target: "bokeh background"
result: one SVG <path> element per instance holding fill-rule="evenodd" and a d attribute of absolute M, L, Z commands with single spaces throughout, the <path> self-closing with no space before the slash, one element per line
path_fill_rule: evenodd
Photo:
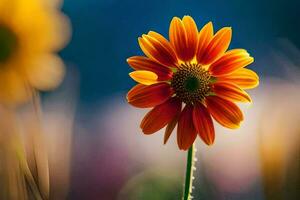
<path fill-rule="evenodd" d="M 67 66 L 67 75 L 62 85 L 56 91 L 43 94 L 43 104 L 46 118 L 50 132 L 63 131 L 66 126 L 72 131 L 62 138 L 59 134 L 51 137 L 56 151 L 49 157 L 56 161 L 56 178 L 53 187 L 59 190 L 67 190 L 64 198 L 75 200 L 87 199 L 92 200 L 172 200 L 181 198 L 183 184 L 185 161 L 185 152 L 178 151 L 174 133 L 167 145 L 163 145 L 163 134 L 159 132 L 150 137 L 143 136 L 139 128 L 139 123 L 146 111 L 129 106 L 126 102 L 126 93 L 135 83 L 127 76 L 131 70 L 125 61 L 128 57 L 142 54 L 136 38 L 152 29 L 167 36 L 170 22 L 173 16 L 191 15 L 200 27 L 212 20 L 216 31 L 224 26 L 231 26 L 233 30 L 232 48 L 245 48 L 256 60 L 250 67 L 260 75 L 260 87 L 249 92 L 253 97 L 253 105 L 242 105 L 246 119 L 241 128 L 235 131 L 216 126 L 217 135 L 215 145 L 207 148 L 198 138 L 197 145 L 198 150 L 193 195 L 197 199 L 228 200 L 287 200 L 297 200 L 300 196 L 300 106 L 299 102 L 300 96 L 300 40 L 299 1 L 295 0 L 258 0 L 246 1 L 234 0 L 228 1 L 172 0 L 153 0 L 149 1 L 131 0 L 64 0 L 62 10 L 70 18 L 72 26 L 72 38 L 68 46 L 60 53 Z"/>
<path fill-rule="evenodd" d="M 261 1 L 255 0 L 246 2 L 237 0 L 225 1 L 220 0 L 212 1 L 188 0 L 183 1 L 177 0 L 168 0 L 164 1 L 156 0 L 147 1 L 127 0 L 65 0 L 63 11 L 71 18 L 73 27 L 73 37 L 71 42 L 62 53 L 63 58 L 70 64 L 75 65 L 80 73 L 81 102 L 85 104 L 95 103 L 112 94 L 126 91 L 134 83 L 126 76 L 131 69 L 127 67 L 126 58 L 133 55 L 141 55 L 137 41 L 137 37 L 150 30 L 154 30 L 167 36 L 170 22 L 173 16 L 191 15 L 196 21 L 199 27 L 212 20 L 216 31 L 224 26 L 231 26 L 233 30 L 233 38 L 231 47 L 242 47 L 248 50 L 255 58 L 256 62 L 252 67 L 261 75 L 281 74 L 275 68 L 273 61 L 268 58 L 271 50 L 283 50 L 278 45 L 278 40 L 282 38 L 287 40 L 296 46 L 300 45 L 299 31 L 300 23 L 298 19 L 298 10 L 300 3 L 295 0 L 287 1 L 281 0 L 269 1 L 265 0 Z"/>

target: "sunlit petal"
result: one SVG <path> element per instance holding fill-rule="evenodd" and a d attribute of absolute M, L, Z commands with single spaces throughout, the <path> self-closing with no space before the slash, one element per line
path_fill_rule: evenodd
<path fill-rule="evenodd" d="M 237 105 L 232 102 L 216 96 L 210 96 L 206 98 L 206 102 L 208 110 L 211 114 L 215 120 L 225 127 L 232 129 L 235 129 L 240 127 L 241 120 L 242 122 L 243 120 L 243 115 L 241 111 L 237 106 Z"/>
<path fill-rule="evenodd" d="M 201 63 L 202 63 L 202 59 L 205 51 L 210 42 L 213 37 L 213 26 L 212 22 L 209 22 L 202 28 L 199 34 L 198 45 L 196 57 L 198 62 Z"/>
<path fill-rule="evenodd" d="M 145 70 L 154 72 L 158 77 L 158 81 L 169 80 L 171 79 L 173 73 L 171 69 L 160 64 L 146 57 L 142 56 L 134 56 L 127 59 L 128 64 L 134 69 L 137 70 Z"/>
<path fill-rule="evenodd" d="M 235 49 L 227 52 L 218 60 L 211 65 L 209 69 L 212 75 L 216 76 L 220 76 L 232 73 L 233 72 L 238 69 L 242 68 L 250 64 L 254 61 L 253 57 L 250 57 L 248 53 L 243 49 Z"/>
<path fill-rule="evenodd" d="M 184 61 L 188 61 L 192 59 L 195 55 L 197 45 L 198 37 L 198 32 L 196 24 L 193 19 L 189 16 L 184 16 L 182 20 L 176 17 L 173 18 L 170 25 L 169 33 L 170 41 L 176 52 L 178 57 L 182 60 Z"/>
<path fill-rule="evenodd" d="M 204 64 L 208 64 L 212 63 L 224 54 L 227 49 L 228 48 L 231 41 L 232 31 L 230 27 L 227 27 L 223 28 L 216 33 L 208 45 L 206 49 L 203 54 L 203 56 L 200 62 L 200 63 Z"/>
<path fill-rule="evenodd" d="M 237 102 L 250 102 L 252 101 L 250 96 L 242 89 L 240 88 L 236 85 L 231 83 L 225 82 L 218 82 L 214 84 L 212 88 L 213 88 L 213 92 L 218 96 L 222 98 L 226 99 L 230 101 Z"/>
<path fill-rule="evenodd" d="M 227 82 L 235 84 L 239 86 L 240 88 L 245 89 L 251 89 L 257 87 L 259 83 L 259 78 L 257 74 L 253 71 L 249 69 L 243 68 L 241 68 L 228 75 L 218 77 L 218 82 Z"/>
<path fill-rule="evenodd" d="M 177 65 L 177 58 L 175 53 L 169 43 L 166 39 L 162 39 L 163 37 L 156 33 L 152 32 L 151 31 L 149 35 L 144 34 L 141 38 L 140 36 L 138 40 L 141 48 L 145 54 L 146 55 L 150 58 L 158 62 L 163 65 L 167 66 L 168 67 L 176 67 Z"/>
<path fill-rule="evenodd" d="M 154 72 L 143 70 L 140 70 L 136 71 L 129 73 L 129 76 L 134 80 L 139 83 L 146 85 L 151 85 L 157 83 L 158 81 L 157 82 L 158 77 Z"/>

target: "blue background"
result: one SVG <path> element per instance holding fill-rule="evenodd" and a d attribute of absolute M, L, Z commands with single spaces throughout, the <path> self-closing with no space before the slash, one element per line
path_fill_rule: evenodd
<path fill-rule="evenodd" d="M 275 39 L 279 37 L 287 38 L 298 46 L 300 45 L 299 34 L 300 23 L 298 14 L 300 5 L 299 1 L 258 1 L 260 0 L 244 1 L 237 0 L 229 1 L 211 1 L 189 0 L 182 1 L 160 0 L 143 1 L 133 0 L 66 0 L 63 7 L 63 11 L 69 16 L 72 22 L 73 32 L 73 36 L 71 41 L 67 48 L 63 50 L 62 55 L 67 64 L 77 69 L 80 75 L 80 99 L 83 104 L 98 102 L 103 97 L 120 92 L 125 92 L 134 84 L 127 75 L 131 70 L 126 62 L 126 58 L 134 55 L 138 55 L 142 54 L 137 42 L 137 37 L 151 30 L 159 32 L 168 38 L 168 30 L 170 21 L 173 16 L 178 16 L 191 15 L 197 23 L 199 28 L 209 21 L 213 22 L 215 30 L 217 30 L 224 26 L 231 26 L 233 29 L 233 39 L 231 44 L 231 48 L 236 48 L 241 47 L 247 49 L 254 57 L 258 62 L 264 55 L 266 45 L 273 45 Z M 257 67 L 255 64 L 251 66 L 261 75 L 267 75 L 272 66 L 261 66 Z"/>

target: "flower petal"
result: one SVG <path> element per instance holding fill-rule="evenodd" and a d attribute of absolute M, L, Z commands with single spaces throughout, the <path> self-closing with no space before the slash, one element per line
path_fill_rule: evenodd
<path fill-rule="evenodd" d="M 15 106 L 23 103 L 30 98 L 30 94 L 28 90 L 33 88 L 28 88 L 26 84 L 25 83 L 24 78 L 25 77 L 20 74 L 14 69 L 5 68 L 1 71 L 0 75 L 0 79 L 1 83 L 6 83 L 0 85 L 0 101 L 2 105 L 15 107 L 13 106 Z"/>
<path fill-rule="evenodd" d="M 140 127 L 141 127 L 144 134 L 152 134 L 163 128 L 165 126 L 170 122 L 171 122 L 176 115 L 180 112 L 182 103 L 176 98 L 172 98 L 167 101 L 166 102 L 155 107 L 149 112 L 146 115 L 142 121 Z"/>
<path fill-rule="evenodd" d="M 188 16 L 184 16 L 182 20 L 182 21 L 184 25 L 187 36 L 187 41 L 190 53 L 191 58 L 193 58 L 195 56 L 198 40 L 198 29 L 196 24 L 192 17 Z"/>
<path fill-rule="evenodd" d="M 200 61 L 201 64 L 208 64 L 212 63 L 220 57 L 222 56 L 229 46 L 231 40 L 232 32 L 231 28 L 229 27 L 224 27 L 216 33 L 205 50 L 203 54 L 203 56 Z"/>
<path fill-rule="evenodd" d="M 218 82 L 214 84 L 212 88 L 214 93 L 218 96 L 224 99 L 235 102 L 250 102 L 252 101 L 250 96 L 242 89 L 235 85 L 231 83 L 225 82 Z"/>
<path fill-rule="evenodd" d="M 193 121 L 195 128 L 198 133 L 200 137 L 207 145 L 211 145 L 214 143 L 215 135 L 214 127 L 212 119 L 205 106 L 201 103 L 197 103 L 194 107 L 193 112 Z"/>
<path fill-rule="evenodd" d="M 139 84 L 134 87 L 129 91 L 127 95 L 127 99 L 128 103 L 136 107 L 143 108 L 147 108 L 156 106 L 166 101 L 172 96 L 173 92 L 173 91 L 168 83 L 158 83 L 148 86 L 147 86 Z"/>
<path fill-rule="evenodd" d="M 148 35 L 154 38 L 160 42 L 171 54 L 174 58 L 178 58 L 176 56 L 176 54 L 170 43 L 165 37 L 158 33 L 154 31 L 150 31 L 149 30 Z"/>
<path fill-rule="evenodd" d="M 160 34 L 153 32 L 149 32 L 148 36 L 145 34 L 141 35 L 143 36 L 138 38 L 139 44 L 142 50 L 145 54 L 148 57 L 158 62 L 163 65 L 167 66 L 168 67 L 176 67 L 177 63 L 177 58 L 175 53 L 168 41 L 162 36 Z"/>
<path fill-rule="evenodd" d="M 197 45 L 198 33 L 197 26 L 194 20 L 189 16 L 184 16 L 182 21 L 178 17 L 174 17 L 171 22 L 169 31 L 169 35 L 171 44 L 174 48 L 179 58 L 184 61 L 190 61 L 195 55 Z"/>
<path fill-rule="evenodd" d="M 209 71 L 210 71 L 212 75 L 216 76 L 220 76 L 232 73 L 233 72 L 238 69 L 242 68 L 250 64 L 254 61 L 253 57 L 250 57 L 246 50 L 242 49 L 234 49 L 227 52 L 219 59 L 215 62 L 209 67 Z"/>
<path fill-rule="evenodd" d="M 201 30 L 199 34 L 198 46 L 196 56 L 198 62 L 201 63 L 203 55 L 208 45 L 213 37 L 213 26 L 212 22 L 208 22 Z"/>
<path fill-rule="evenodd" d="M 188 49 L 187 44 L 187 37 L 184 26 L 182 22 L 178 17 L 174 17 L 171 22 L 169 30 L 169 36 L 171 45 L 173 46 L 177 54 L 180 59 L 185 59 L 186 55 L 184 50 Z"/>
<path fill-rule="evenodd" d="M 134 80 L 139 83 L 146 85 L 151 85 L 159 82 L 157 81 L 158 77 L 154 72 L 143 70 L 139 70 L 137 71 L 136 71 L 129 73 L 129 76 Z"/>
<path fill-rule="evenodd" d="M 239 86 L 240 88 L 245 89 L 249 89 L 257 87 L 259 83 L 259 78 L 257 74 L 253 71 L 249 69 L 243 68 L 241 68 L 228 75 L 224 76 L 221 76 L 217 78 L 218 82 L 230 82 L 235 84 Z"/>
<path fill-rule="evenodd" d="M 209 112 L 217 122 L 218 122 L 223 126 L 231 129 L 235 129 L 240 127 L 240 124 L 243 119 L 243 115 L 241 111 L 237 106 L 237 105 L 229 101 L 216 96 L 207 96 L 206 99 L 207 108 Z"/>
<path fill-rule="evenodd" d="M 127 94 L 127 101 L 128 99 L 128 98 L 132 98 L 132 96 L 133 96 L 137 93 L 145 89 L 146 87 L 147 89 L 147 86 L 142 84 L 138 84 L 133 87 L 132 88 Z"/>
<path fill-rule="evenodd" d="M 179 118 L 177 130 L 177 141 L 179 149 L 184 150 L 185 150 L 189 149 L 194 142 L 196 138 L 197 134 L 196 130 L 193 124 L 193 106 L 191 105 L 186 105 L 181 114 Z"/>
<path fill-rule="evenodd" d="M 164 139 L 164 144 L 166 144 L 168 140 L 176 125 L 178 121 L 180 115 L 180 111 L 168 124 L 165 130 Z M 181 108 L 180 109 L 181 111 Z"/>
<path fill-rule="evenodd" d="M 137 70 L 145 70 L 154 72 L 158 77 L 158 81 L 169 80 L 172 78 L 172 74 L 173 74 L 171 69 L 160 64 L 146 57 L 142 56 L 134 56 L 127 59 L 128 64 L 134 69 Z"/>

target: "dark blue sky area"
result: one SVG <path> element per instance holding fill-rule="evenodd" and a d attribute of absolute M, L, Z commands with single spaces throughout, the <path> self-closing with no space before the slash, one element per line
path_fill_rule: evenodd
<path fill-rule="evenodd" d="M 170 20 L 175 16 L 191 15 L 196 21 L 198 26 L 202 26 L 209 21 L 213 22 L 216 30 L 224 26 L 231 26 L 233 29 L 233 37 L 231 48 L 236 48 L 241 47 L 246 49 L 257 59 L 262 58 L 265 51 L 264 47 L 273 43 L 276 38 L 281 37 L 287 38 L 300 47 L 299 32 L 300 23 L 298 13 L 300 5 L 299 1 L 261 1 L 257 0 L 247 1 L 236 0 L 228 1 L 172 0 L 153 0 L 149 1 L 133 0 L 65 0 L 63 10 L 71 18 L 73 29 L 73 37 L 67 48 L 63 50 L 62 55 L 67 64 L 78 69 L 80 76 L 80 100 L 84 103 L 98 102 L 103 97 L 111 94 L 128 90 L 134 84 L 127 75 L 131 70 L 126 62 L 126 58 L 130 56 L 142 54 L 137 43 L 137 37 L 150 30 L 154 30 L 167 36 Z M 265 76 L 269 70 L 267 66 L 263 68 L 255 68 L 254 62 L 254 69 Z"/>

